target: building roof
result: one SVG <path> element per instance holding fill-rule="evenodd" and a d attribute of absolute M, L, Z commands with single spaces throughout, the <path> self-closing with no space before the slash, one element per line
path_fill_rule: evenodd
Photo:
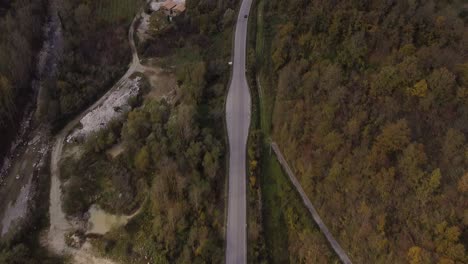
<path fill-rule="evenodd" d="M 177 4 L 174 2 L 170 0 L 166 1 L 161 4 L 161 8 L 168 10 L 170 10 L 176 6 Z"/>
<path fill-rule="evenodd" d="M 184 12 L 186 10 L 185 3 L 181 3 L 177 4 L 174 8 L 174 10 L 180 13 Z"/>

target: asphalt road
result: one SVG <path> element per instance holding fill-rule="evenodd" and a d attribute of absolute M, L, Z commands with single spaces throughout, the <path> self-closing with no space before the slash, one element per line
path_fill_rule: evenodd
<path fill-rule="evenodd" d="M 226 118 L 229 142 L 229 162 L 228 205 L 226 236 L 226 264 L 232 264 L 247 263 L 246 214 L 246 147 L 249 127 L 250 123 L 251 99 L 245 73 L 246 69 L 246 46 L 248 19 L 244 17 L 249 14 L 252 0 L 243 0 L 240 9 L 238 16 L 235 34 L 233 64 L 233 71 L 226 104 Z"/>

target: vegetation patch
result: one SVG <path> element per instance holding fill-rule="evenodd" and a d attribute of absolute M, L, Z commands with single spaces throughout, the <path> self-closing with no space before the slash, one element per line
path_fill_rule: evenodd
<path fill-rule="evenodd" d="M 137 187 L 142 187 L 138 182 L 143 181 L 132 173 L 132 168 L 126 165 L 125 158 L 120 156 L 114 159 L 106 155 L 106 151 L 117 142 L 120 137 L 120 130 L 123 124 L 119 122 L 114 122 L 107 128 L 90 137 L 83 148 L 85 149 L 83 154 L 78 158 L 69 158 L 61 162 L 61 180 L 66 180 L 63 190 L 63 208 L 65 213 L 69 215 L 80 216 L 87 212 L 90 206 L 95 203 L 108 212 L 116 214 L 129 214 L 137 208 L 138 203 L 141 203 L 144 195 L 137 196 Z M 140 190 L 144 191 L 145 187 Z"/>
<path fill-rule="evenodd" d="M 268 148 L 264 148 L 262 156 L 262 170 L 263 214 L 266 246 L 270 263 L 339 263 L 338 259 L 320 230 L 316 227 L 310 214 L 303 204 L 302 200 L 296 190 L 295 190 L 286 174 L 282 171 L 281 166 Z"/>
<path fill-rule="evenodd" d="M 338 263 L 338 260 L 325 238 L 320 232 L 299 196 L 270 150 L 270 136 L 271 116 L 270 112 L 273 107 L 274 96 L 262 86 L 269 83 L 262 78 L 269 64 L 269 58 L 264 56 L 267 47 L 266 42 L 270 41 L 270 37 L 265 28 L 264 16 L 266 1 L 258 1 L 255 9 L 251 12 L 251 16 L 257 19 L 249 19 L 248 79 L 253 101 L 251 130 L 249 140 L 248 154 L 249 160 L 249 227 L 249 263 Z"/>
<path fill-rule="evenodd" d="M 171 75 L 178 88 L 177 99 L 171 102 L 158 98 L 149 98 L 129 112 L 118 125 L 100 131 L 86 143 L 87 152 L 76 162 L 77 170 L 69 182 L 75 185 L 76 194 L 64 195 L 69 202 L 75 203 L 78 197 L 78 204 L 68 206 L 72 213 L 77 208 L 87 209 L 91 203 L 96 203 L 107 211 L 117 212 L 111 205 L 119 202 L 117 194 L 136 194 L 125 197 L 127 209 L 143 195 L 148 197 L 137 215 L 124 226 L 113 230 L 101 237 L 92 238 L 92 242 L 102 254 L 124 263 L 221 263 L 224 258 L 224 172 L 225 156 L 223 119 L 225 91 L 229 76 L 228 62 L 231 40 L 231 28 L 212 27 L 202 32 L 199 28 L 181 27 L 187 24 L 196 25 L 195 21 L 207 19 L 216 24 L 228 2 L 217 5 L 195 5 L 189 8 L 190 15 L 174 21 L 171 31 L 160 32 L 157 39 L 148 41 L 139 48 L 143 54 L 155 56 L 160 67 Z M 104 154 L 116 144 L 122 144 L 122 153 L 113 159 Z M 168 45 L 172 39 L 179 39 L 178 45 Z M 81 175 L 77 185 L 71 181 Z M 124 185 L 119 183 L 125 179 L 129 180 Z"/>
<path fill-rule="evenodd" d="M 171 25 L 166 15 L 165 15 L 161 12 L 153 12 L 150 17 L 149 20 L 149 29 L 148 33 L 152 36 L 158 36 L 159 33 L 165 29 L 170 25 Z"/>
<path fill-rule="evenodd" d="M 97 18 L 102 20 L 109 24 L 123 22 L 127 24 L 131 22 L 135 15 L 137 11 L 142 7 L 143 1 L 135 0 L 99 0 L 94 2 Z"/>

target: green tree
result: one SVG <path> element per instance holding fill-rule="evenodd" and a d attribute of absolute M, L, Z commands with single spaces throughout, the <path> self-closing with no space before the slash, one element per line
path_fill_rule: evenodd
<path fill-rule="evenodd" d="M 87 30 L 89 26 L 89 25 L 92 20 L 90 19 L 92 13 L 90 8 L 86 3 L 82 3 L 75 9 L 74 14 L 74 19 L 79 28 L 83 31 Z"/>
<path fill-rule="evenodd" d="M 219 168 L 218 161 L 218 157 L 215 155 L 218 155 L 214 152 L 206 152 L 203 159 L 203 165 L 204 171 L 207 176 L 211 178 L 213 178 L 216 176 L 216 172 L 217 172 Z"/>
<path fill-rule="evenodd" d="M 123 128 L 122 136 L 124 141 L 128 142 L 130 147 L 133 147 L 144 139 L 149 135 L 150 131 L 150 125 L 147 121 L 148 116 L 146 112 L 141 110 L 135 110 L 130 112 L 128 116 L 127 121 Z"/>
<path fill-rule="evenodd" d="M 148 168 L 149 170 L 150 161 L 148 147 L 144 146 L 146 147 L 141 148 L 140 150 L 135 157 L 135 162 L 134 160 L 135 168 L 140 172 L 147 172 Z"/>
<path fill-rule="evenodd" d="M 0 125 L 5 123 L 7 120 L 5 119 L 11 119 L 14 111 L 14 100 L 12 87 L 8 79 L 0 74 Z"/>
<path fill-rule="evenodd" d="M 402 150 L 409 144 L 410 138 L 410 130 L 406 121 L 407 120 L 400 120 L 393 123 L 389 123 L 384 126 L 381 132 L 376 138 L 375 142 L 372 147 L 371 154 L 371 160 L 378 163 L 386 163 L 387 161 L 388 155 Z"/>

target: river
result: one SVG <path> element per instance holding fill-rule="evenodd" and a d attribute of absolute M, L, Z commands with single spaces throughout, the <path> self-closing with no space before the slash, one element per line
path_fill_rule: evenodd
<path fill-rule="evenodd" d="M 32 203 L 36 194 L 36 187 L 37 177 L 38 173 L 47 165 L 45 160 L 48 156 L 50 143 L 50 129 L 47 124 L 42 122 L 34 117 L 37 115 L 36 106 L 38 99 L 44 91 L 42 84 L 55 79 L 58 72 L 58 65 L 63 49 L 62 31 L 57 11 L 58 0 L 50 0 L 49 2 L 47 22 L 43 25 L 43 42 L 42 47 L 37 56 L 36 69 L 35 77 L 31 84 L 34 95 L 29 103 L 24 109 L 25 113 L 15 140 L 3 161 L 0 171 L 0 204 L 1 233 L 0 237 L 4 237 L 10 230 L 11 225 L 19 228 L 27 217 L 28 213 L 33 213 L 34 209 Z"/>

